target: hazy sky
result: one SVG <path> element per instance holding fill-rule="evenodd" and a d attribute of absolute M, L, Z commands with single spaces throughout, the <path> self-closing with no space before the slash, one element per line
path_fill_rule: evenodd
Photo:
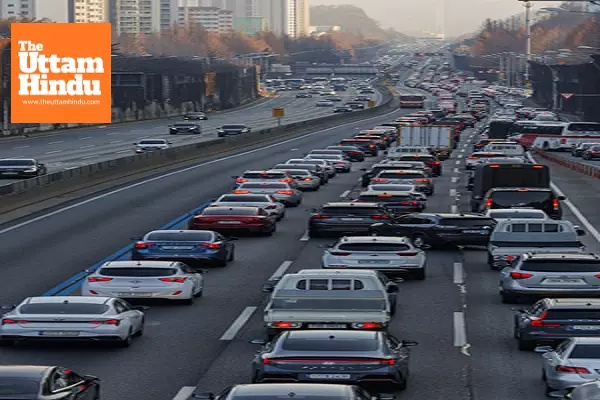
<path fill-rule="evenodd" d="M 402 32 L 415 33 L 426 31 L 444 32 L 447 36 L 455 36 L 474 31 L 478 29 L 486 18 L 501 18 L 513 15 L 524 11 L 523 3 L 516 0 L 311 0 L 311 5 L 329 5 L 352 4 L 362 8 L 373 18 L 379 21 L 383 27 L 393 27 Z M 534 10 L 547 6 L 558 6 L 557 2 L 548 3 L 536 1 L 534 5 Z"/>

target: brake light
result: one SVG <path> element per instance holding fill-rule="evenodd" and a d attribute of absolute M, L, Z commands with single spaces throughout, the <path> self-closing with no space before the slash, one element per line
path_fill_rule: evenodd
<path fill-rule="evenodd" d="M 432 181 L 429 179 L 415 179 L 414 182 L 421 183 L 429 183 Z"/>
<path fill-rule="evenodd" d="M 278 207 L 275 205 L 270 205 L 264 208 L 268 210 L 276 209 Z"/>
<path fill-rule="evenodd" d="M 336 164 L 340 165 L 344 165 L 346 163 L 343 161 L 337 161 Z"/>
<path fill-rule="evenodd" d="M 441 165 L 441 162 L 437 161 L 433 162 L 434 165 Z"/>
<path fill-rule="evenodd" d="M 534 165 L 533 168 L 539 169 L 543 169 L 545 167 L 542 165 Z"/>
<path fill-rule="evenodd" d="M 490 165 L 487 167 L 492 168 L 500 168 L 500 165 Z"/>
<path fill-rule="evenodd" d="M 279 190 L 275 192 L 278 194 L 289 195 L 293 195 L 294 192 L 291 190 Z"/>
<path fill-rule="evenodd" d="M 290 178 L 283 178 L 285 179 L 281 179 L 280 182 L 285 183 L 290 183 L 294 180 Z"/>
<path fill-rule="evenodd" d="M 379 220 L 382 219 L 389 219 L 389 217 L 384 215 L 374 215 L 370 217 L 373 219 Z"/>
<path fill-rule="evenodd" d="M 362 153 L 358 152 L 350 151 L 352 152 L 348 152 L 348 154 L 353 155 L 359 155 Z"/>
<path fill-rule="evenodd" d="M 491 208 L 493 204 L 493 200 L 492 199 L 488 199 L 486 202 L 486 208 Z"/>
<path fill-rule="evenodd" d="M 205 247 L 211 249 L 219 249 L 222 247 L 220 243 L 203 243 L 199 245 L 203 247 Z"/>
<path fill-rule="evenodd" d="M 104 282 L 108 282 L 113 280 L 113 278 L 103 277 L 88 277 L 87 279 L 89 283 Z"/>
<path fill-rule="evenodd" d="M 92 321 L 88 322 L 91 324 L 98 325 L 108 325 L 119 326 L 121 321 L 117 319 L 109 319 L 111 320 L 97 321 Z"/>
<path fill-rule="evenodd" d="M 383 178 L 374 178 L 370 181 L 375 182 L 387 182 L 390 180 Z"/>
<path fill-rule="evenodd" d="M 587 368 L 581 367 L 566 366 L 562 365 L 558 365 L 556 368 L 557 373 L 558 372 L 568 373 L 583 374 L 589 374 L 590 372 Z"/>
<path fill-rule="evenodd" d="M 150 247 L 154 243 L 144 242 L 137 242 L 134 247 L 137 249 L 146 249 Z"/>
<path fill-rule="evenodd" d="M 340 256 L 346 256 L 351 255 L 351 252 L 331 252 L 331 255 Z"/>
<path fill-rule="evenodd" d="M 470 160 L 477 160 L 480 158 L 475 156 L 471 156 L 467 158 Z"/>
<path fill-rule="evenodd" d="M 418 255 L 418 252 L 400 252 L 395 254 L 398 254 L 396 255 L 405 256 L 414 256 Z"/>
<path fill-rule="evenodd" d="M 306 177 L 308 178 L 304 178 L 304 181 L 311 181 L 314 179 L 310 177 Z"/>
<path fill-rule="evenodd" d="M 331 217 L 327 215 L 317 214 L 310 217 L 313 219 L 327 219 L 331 218 Z"/>
<path fill-rule="evenodd" d="M 186 281 L 186 277 L 171 277 L 169 278 L 159 278 L 160 281 L 170 283 L 183 283 Z"/>
<path fill-rule="evenodd" d="M 295 322 L 278 321 L 270 325 L 273 327 L 278 328 L 299 328 L 301 325 L 301 323 Z"/>
<path fill-rule="evenodd" d="M 407 202 L 403 202 L 399 203 L 402 205 L 409 206 L 419 206 L 420 204 L 419 202 L 413 201 L 408 201 Z"/>
<path fill-rule="evenodd" d="M 371 148 L 374 148 L 376 146 L 372 144 L 368 146 Z"/>
<path fill-rule="evenodd" d="M 554 200 L 553 198 L 553 208 L 556 210 L 558 210 L 560 206 L 559 204 L 559 200 L 555 198 Z"/>
<path fill-rule="evenodd" d="M 3 319 L 2 321 L 2 325 L 15 324 L 26 324 L 31 322 L 26 320 L 7 319 Z"/>
<path fill-rule="evenodd" d="M 527 279 L 533 276 L 534 275 L 529 273 L 515 272 L 511 272 L 510 275 L 512 279 L 518 279 L 516 280 L 523 279 Z"/>
<path fill-rule="evenodd" d="M 237 178 L 236 181 L 238 183 L 243 183 L 248 182 L 248 180 L 243 178 Z"/>
<path fill-rule="evenodd" d="M 251 192 L 248 190 L 234 190 L 233 194 L 248 194 Z"/>

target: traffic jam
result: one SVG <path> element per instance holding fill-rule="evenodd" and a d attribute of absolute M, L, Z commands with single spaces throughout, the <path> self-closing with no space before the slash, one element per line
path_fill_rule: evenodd
<path fill-rule="evenodd" d="M 207 268 L 226 268 L 236 260 L 236 244 L 251 236 L 264 236 L 266 247 L 291 208 L 302 207 L 305 199 L 345 174 L 357 174 L 358 180 L 347 194 L 308 211 L 307 240 L 329 238 L 331 243 L 323 246 L 322 254 L 301 270 L 268 280 L 260 289 L 267 298 L 262 315 L 263 338 L 252 340 L 258 351 L 248 362 L 249 379 L 218 393 L 194 393 L 191 398 L 217 399 L 300 397 L 306 399 L 392 399 L 409 384 L 411 353 L 420 350 L 418 341 L 388 329 L 402 307 L 403 282 L 428 280 L 428 254 L 441 249 L 458 250 L 471 246 L 487 255 L 487 268 L 498 277 L 498 302 L 514 305 L 514 346 L 522 351 L 540 353 L 539 370 L 548 397 L 570 398 L 600 377 L 600 256 L 589 252 L 581 240 L 587 231 L 562 216 L 564 196 L 551 189 L 551 168 L 535 162 L 528 150 L 565 150 L 591 161 L 600 147 L 581 133 L 600 132 L 593 123 L 563 121 L 561 116 L 544 109 L 525 107 L 522 93 L 514 89 L 484 85 L 465 91 L 477 83 L 465 74 L 452 71 L 448 63 L 427 61 L 410 64 L 414 72 L 400 86 L 400 108 L 413 110 L 399 118 L 352 133 L 339 142 L 301 154 L 292 154 L 287 161 L 272 164 L 265 160 L 264 170 L 240 170 L 231 177 L 231 189 L 189 217 L 185 229 L 153 230 L 135 239 L 128 259 L 107 262 L 86 277 L 79 296 L 30 297 L 3 312 L 0 328 L 0 346 L 21 347 L 33 342 L 89 341 L 128 349 L 144 332 L 148 299 L 191 306 L 203 299 Z M 65 367 L 0 366 L 0 399 L 100 399 L 100 379 L 90 371 L 75 371 Z M 440 210 L 427 205 L 432 197 L 445 195 L 436 190 L 436 183 L 456 160 L 456 150 L 472 132 L 476 136 L 464 161 L 465 191 L 469 193 L 469 209 Z"/>

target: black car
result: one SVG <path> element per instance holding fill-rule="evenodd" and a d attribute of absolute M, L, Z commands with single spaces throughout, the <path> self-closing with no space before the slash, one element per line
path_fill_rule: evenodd
<path fill-rule="evenodd" d="M 600 143 L 580 143 L 576 146 L 574 145 L 571 151 L 571 155 L 575 157 L 582 157 L 583 153 L 589 149 L 589 148 L 599 144 Z"/>
<path fill-rule="evenodd" d="M 299 93 L 294 97 L 299 98 L 311 98 L 313 97 L 312 94 L 308 93 Z"/>
<path fill-rule="evenodd" d="M 377 331 L 302 330 L 283 332 L 270 343 L 254 340 L 253 344 L 263 344 L 262 349 L 254 356 L 252 379 L 252 383 L 285 382 L 283 381 L 296 382 L 364 384 L 372 383 L 387 384 L 396 391 L 406 389 L 409 374 L 410 346 L 416 346 L 418 342 L 407 340 L 400 340 L 385 332 Z"/>
<path fill-rule="evenodd" d="M 206 120 L 208 119 L 205 113 L 201 112 L 192 112 L 185 114 L 183 117 L 184 120 Z"/>
<path fill-rule="evenodd" d="M 69 369 L 57 366 L 31 366 L 5 365 L 0 367 L 0 399 L 15 400 L 21 399 L 34 400 L 99 400 L 100 385 L 98 377 L 87 375 L 80 375 Z"/>
<path fill-rule="evenodd" d="M 318 210 L 313 210 L 309 219 L 308 230 L 310 237 L 319 237 L 328 234 L 337 235 L 350 234 L 364 234 L 368 232 L 373 222 L 391 219 L 392 215 L 387 209 L 378 203 L 337 202 L 333 203 L 326 203 Z"/>
<path fill-rule="evenodd" d="M 269 384 L 241 384 L 233 386 L 227 388 L 217 395 L 213 393 L 196 393 L 191 396 L 195 399 L 212 400 L 280 400 L 286 399 L 291 400 L 295 399 L 308 400 L 394 400 L 395 396 L 388 394 L 381 394 L 374 396 L 358 386 L 335 384 L 303 383 L 271 383 Z"/>
<path fill-rule="evenodd" d="M 405 154 L 394 159 L 399 162 L 406 161 L 413 161 L 422 162 L 431 169 L 431 175 L 435 177 L 442 175 L 442 164 L 440 160 L 436 156 L 429 154 Z"/>
<path fill-rule="evenodd" d="M 328 146 L 327 149 L 334 150 L 338 150 L 342 151 L 344 155 L 348 158 L 349 161 L 356 162 L 362 162 L 365 160 L 365 156 L 363 152 L 359 147 L 355 146 L 348 146 L 338 145 L 336 146 Z"/>
<path fill-rule="evenodd" d="M 356 101 L 357 102 L 349 102 L 344 105 L 351 107 L 353 109 L 365 109 L 365 107 L 364 103 Z"/>
<path fill-rule="evenodd" d="M 379 203 L 395 216 L 412 213 L 421 212 L 425 209 L 426 202 L 418 200 L 408 192 L 369 192 L 367 191 L 362 193 L 353 201 L 358 202 Z"/>
<path fill-rule="evenodd" d="M 485 216 L 472 214 L 415 213 L 375 223 L 369 229 L 369 234 L 381 236 L 405 236 L 411 238 L 415 246 L 422 248 L 452 246 L 461 245 L 484 246 L 488 244 L 490 236 L 496 224 L 495 220 Z"/>
<path fill-rule="evenodd" d="M 31 178 L 47 174 L 47 169 L 45 165 L 34 159 L 2 159 L 0 162 L 0 178 Z"/>
<path fill-rule="evenodd" d="M 230 135 L 238 135 L 247 133 L 251 132 L 251 128 L 250 128 L 243 124 L 227 124 L 229 125 L 224 125 L 218 128 L 217 127 L 218 137 L 224 137 Z"/>
<path fill-rule="evenodd" d="M 315 164 L 278 164 L 270 169 L 274 170 L 301 169 L 308 170 L 314 175 L 320 178 L 322 185 L 327 184 L 329 180 L 329 174 L 324 168 L 319 165 Z"/>
<path fill-rule="evenodd" d="M 360 148 L 363 153 L 367 156 L 377 156 L 379 153 L 379 149 L 377 145 L 373 141 L 366 139 L 345 139 L 340 142 L 340 145 L 345 146 L 354 146 Z"/>
<path fill-rule="evenodd" d="M 492 209 L 523 208 L 531 208 L 544 211 L 550 218 L 557 219 L 562 219 L 562 209 L 560 201 L 565 200 L 565 196 L 558 196 L 549 188 L 530 188 L 518 187 L 514 188 L 506 187 L 501 188 L 494 188 L 489 190 L 484 197 L 480 207 L 482 212 Z"/>
<path fill-rule="evenodd" d="M 200 125 L 196 123 L 186 122 L 188 123 L 177 123 L 169 126 L 169 134 L 173 135 L 181 133 L 201 134 L 202 130 Z"/>
<path fill-rule="evenodd" d="M 594 145 L 589 148 L 582 153 L 582 158 L 585 160 L 594 160 L 600 158 L 600 145 Z"/>
<path fill-rule="evenodd" d="M 338 106 L 340 107 L 335 107 L 332 112 L 335 113 L 344 113 L 353 112 L 353 110 L 351 107 L 347 106 Z"/>

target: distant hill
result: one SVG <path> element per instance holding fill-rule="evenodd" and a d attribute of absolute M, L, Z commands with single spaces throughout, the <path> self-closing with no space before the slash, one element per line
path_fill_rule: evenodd
<path fill-rule="evenodd" d="M 413 40 L 410 36 L 400 33 L 394 30 L 381 28 L 378 22 L 367 15 L 363 9 L 352 5 L 345 5 L 333 6 L 321 5 L 319 6 L 314 6 L 310 8 L 310 17 L 311 25 L 316 26 L 340 26 L 343 31 L 364 36 L 368 39 L 376 39 L 380 40 L 395 39 L 409 42 Z"/>

